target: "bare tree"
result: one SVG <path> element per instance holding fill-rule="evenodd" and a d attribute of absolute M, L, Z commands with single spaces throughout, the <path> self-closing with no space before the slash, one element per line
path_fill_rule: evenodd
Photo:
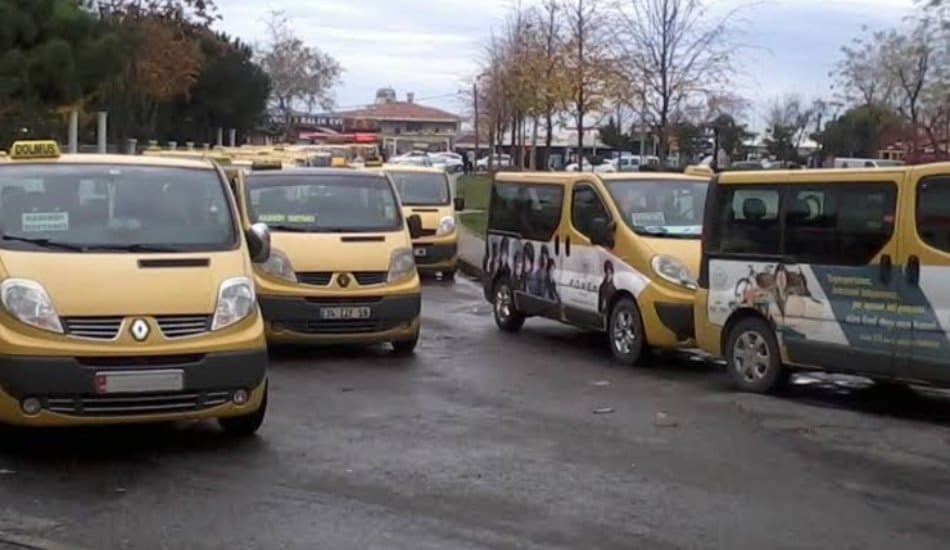
<path fill-rule="evenodd" d="M 604 108 L 613 88 L 615 74 L 612 69 L 614 62 L 609 48 L 605 31 L 607 24 L 603 4 L 600 0 L 566 0 L 562 6 L 565 16 L 566 28 L 564 64 L 570 99 L 568 109 L 577 133 L 578 156 L 583 156 L 585 121 L 589 115 L 600 112 Z"/>
<path fill-rule="evenodd" d="M 334 58 L 314 47 L 308 46 L 297 36 L 291 28 L 286 14 L 279 11 L 272 11 L 268 23 L 268 42 L 259 55 L 261 64 L 271 79 L 272 93 L 272 104 L 282 114 L 285 125 L 285 132 L 289 130 L 291 113 L 297 103 L 303 103 L 310 110 L 319 105 L 323 109 L 330 109 L 334 102 L 332 90 L 339 83 L 342 69 Z"/>
<path fill-rule="evenodd" d="M 705 0 L 618 0 L 617 23 L 613 45 L 623 60 L 623 65 L 630 86 L 638 91 L 644 108 L 656 124 L 660 140 L 660 158 L 665 160 L 673 115 L 681 110 L 692 98 L 709 94 L 725 87 L 735 68 L 733 57 L 739 47 L 731 41 L 732 27 L 738 8 L 719 16 L 713 15 L 707 8 Z"/>
<path fill-rule="evenodd" d="M 881 61 L 885 54 L 882 48 L 887 35 L 881 31 L 870 33 L 865 28 L 865 35 L 854 39 L 850 44 L 841 48 L 842 59 L 838 61 L 834 69 L 830 74 L 834 79 L 833 89 L 839 98 L 847 103 L 857 103 L 862 106 L 889 104 L 894 97 L 894 82 L 891 74 Z"/>

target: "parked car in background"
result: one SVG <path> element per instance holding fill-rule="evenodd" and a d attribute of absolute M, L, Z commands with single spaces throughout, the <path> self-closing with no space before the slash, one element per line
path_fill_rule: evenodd
<path fill-rule="evenodd" d="M 608 161 L 598 165 L 593 165 L 585 159 L 581 168 L 580 171 L 587 172 L 604 173 L 612 173 L 617 172 L 617 168 L 612 162 Z M 575 172 L 579 171 L 578 163 L 572 163 L 565 166 L 565 171 L 571 172 Z"/>
<path fill-rule="evenodd" d="M 492 158 L 493 168 L 507 168 L 512 166 L 512 157 L 507 154 L 494 154 Z M 481 170 L 487 170 L 488 168 L 489 156 L 484 156 L 476 162 L 476 169 Z"/>
<path fill-rule="evenodd" d="M 433 159 L 437 158 L 442 160 L 447 172 L 452 173 L 461 173 L 464 169 L 464 162 L 462 157 L 460 154 L 452 152 L 445 151 L 429 154 Z"/>
<path fill-rule="evenodd" d="M 400 165 L 404 165 L 426 167 L 432 167 L 433 163 L 431 159 L 428 155 L 417 156 L 413 155 L 403 155 L 391 158 L 388 162 L 389 164 Z"/>

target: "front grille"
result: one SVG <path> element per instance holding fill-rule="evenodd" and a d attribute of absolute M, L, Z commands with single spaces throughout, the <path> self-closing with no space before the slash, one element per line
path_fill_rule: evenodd
<path fill-rule="evenodd" d="M 378 321 L 372 320 L 361 319 L 359 320 L 327 320 L 305 321 L 296 321 L 283 324 L 290 330 L 297 333 L 314 334 L 366 333 L 378 331 Z"/>
<path fill-rule="evenodd" d="M 201 334 L 210 330 L 211 316 L 207 315 L 170 315 L 166 316 L 156 316 L 155 319 L 163 335 L 169 339 L 181 338 Z"/>
<path fill-rule="evenodd" d="M 46 406 L 50 411 L 62 414 L 82 416 L 129 415 L 139 415 L 193 411 L 198 411 L 222 405 L 230 401 L 231 393 L 227 391 L 205 391 L 201 392 L 184 392 L 158 393 L 143 395 L 115 396 L 85 395 L 52 395 L 46 398 Z"/>
<path fill-rule="evenodd" d="M 364 272 L 354 272 L 353 275 L 361 286 L 382 284 L 386 281 L 388 273 L 384 271 L 368 271 Z"/>
<path fill-rule="evenodd" d="M 110 340 L 116 337 L 122 325 L 123 317 L 71 317 L 62 319 L 66 334 L 77 337 L 102 340 Z"/>
<path fill-rule="evenodd" d="M 382 301 L 382 297 L 378 296 L 370 296 L 368 297 L 308 297 L 304 299 L 309 303 L 317 304 L 325 306 L 342 306 L 355 304 L 359 305 L 376 303 Z"/>
<path fill-rule="evenodd" d="M 328 286 L 332 277 L 332 272 L 299 272 L 295 274 L 299 283 L 308 285 L 319 286 Z"/>

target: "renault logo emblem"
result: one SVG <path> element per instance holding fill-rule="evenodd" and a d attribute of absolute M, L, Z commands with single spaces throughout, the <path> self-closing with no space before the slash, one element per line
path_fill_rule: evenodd
<path fill-rule="evenodd" d="M 346 274 L 341 274 L 338 278 L 338 282 L 341 287 L 346 287 L 350 284 L 350 279 L 348 275 Z"/>
<path fill-rule="evenodd" d="M 150 331 L 148 323 L 142 319 L 137 319 L 131 324 L 130 331 L 134 339 L 141 342 L 145 340 L 148 336 Z"/>

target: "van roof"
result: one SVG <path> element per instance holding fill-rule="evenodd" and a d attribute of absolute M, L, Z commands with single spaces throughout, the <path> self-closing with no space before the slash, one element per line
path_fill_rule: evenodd
<path fill-rule="evenodd" d="M 397 172 L 433 173 L 440 174 L 444 174 L 446 171 L 440 168 L 425 166 L 390 164 L 387 163 L 381 166 L 366 168 L 369 170 L 378 170 Z"/>
<path fill-rule="evenodd" d="M 615 172 L 598 174 L 601 179 L 606 182 L 613 181 L 648 180 L 676 180 L 680 181 L 685 180 L 698 181 L 709 181 L 708 177 L 676 172 L 641 172 Z"/>
<path fill-rule="evenodd" d="M 14 160 L 7 157 L 0 157 L 0 167 L 5 166 L 33 164 L 103 164 L 193 168 L 214 169 L 211 160 L 202 156 L 188 157 L 176 157 L 133 155 L 105 154 L 64 154 L 56 158 L 45 158 Z"/>
<path fill-rule="evenodd" d="M 837 168 L 817 169 L 729 171 L 717 173 L 718 183 L 723 184 L 763 184 L 800 183 L 804 182 L 825 183 L 836 181 L 852 182 L 867 181 L 879 181 L 902 176 L 910 171 L 936 168 L 950 174 L 950 162 L 942 162 L 923 165 L 849 168 L 845 169 Z"/>
<path fill-rule="evenodd" d="M 254 179 L 266 177 L 285 176 L 309 176 L 318 177 L 325 176 L 348 177 L 364 177 L 368 175 L 374 177 L 385 178 L 384 174 L 377 169 L 369 170 L 361 170 L 345 167 L 293 167 L 280 170 L 252 172 Z"/>
<path fill-rule="evenodd" d="M 614 172 L 608 173 L 574 172 L 560 171 L 562 172 L 499 172 L 495 174 L 495 179 L 513 183 L 540 183 L 565 184 L 575 181 L 585 179 L 598 178 L 605 182 L 641 180 L 646 181 L 666 180 L 708 181 L 708 177 L 699 176 L 675 172 Z"/>

